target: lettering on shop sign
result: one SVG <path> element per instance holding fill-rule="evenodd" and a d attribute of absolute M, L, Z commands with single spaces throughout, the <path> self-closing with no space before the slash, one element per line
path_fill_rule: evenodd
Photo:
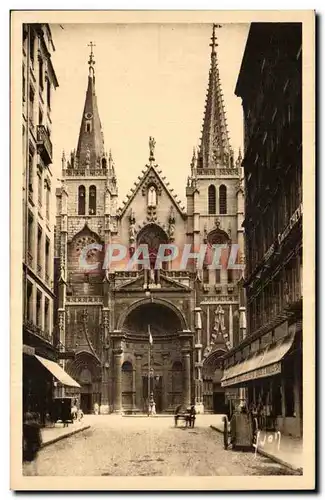
<path fill-rule="evenodd" d="M 261 432 L 259 429 L 257 432 L 256 438 L 256 442 L 252 444 L 255 449 L 255 457 L 256 459 L 257 452 L 259 447 L 264 448 L 265 444 L 276 446 L 279 451 L 280 447 L 281 437 L 281 432 L 279 431 L 274 432 L 270 433 L 265 431 L 264 439 L 261 439 Z"/>

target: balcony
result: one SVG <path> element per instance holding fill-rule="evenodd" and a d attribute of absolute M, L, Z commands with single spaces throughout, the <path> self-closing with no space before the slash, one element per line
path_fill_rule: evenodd
<path fill-rule="evenodd" d="M 26 330 L 30 333 L 36 335 L 40 337 L 48 342 L 52 343 L 52 337 L 51 333 L 47 330 L 46 331 L 41 328 L 42 327 L 37 326 L 34 322 L 30 320 L 26 320 L 23 325 Z"/>
<path fill-rule="evenodd" d="M 27 260 L 28 266 L 32 267 L 33 265 L 33 256 L 28 250 L 27 256 Z"/>
<path fill-rule="evenodd" d="M 38 125 L 37 130 L 37 141 L 38 149 L 45 164 L 46 165 L 52 163 L 52 143 L 49 136 L 48 132 L 45 126 L 43 125 Z"/>
<path fill-rule="evenodd" d="M 39 264 L 37 264 L 37 272 L 38 276 L 42 277 L 40 276 L 42 276 L 42 266 Z"/>

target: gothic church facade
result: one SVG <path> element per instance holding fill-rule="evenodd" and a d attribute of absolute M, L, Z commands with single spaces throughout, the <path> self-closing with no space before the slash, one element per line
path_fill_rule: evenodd
<path fill-rule="evenodd" d="M 220 81 L 214 27 L 211 46 L 211 63 L 200 148 L 194 151 L 186 187 L 187 206 L 185 210 L 169 185 L 155 159 L 155 139 L 149 138 L 149 160 L 122 205 L 118 196 L 118 172 L 111 156 L 105 149 L 95 90 L 94 55 L 90 54 L 88 83 L 77 148 L 68 158 L 62 157 L 62 183 L 57 192 L 56 250 L 57 286 L 57 342 L 61 350 L 74 353 L 74 358 L 63 361 L 65 368 L 81 387 L 79 396 L 83 410 L 90 413 L 95 403 L 99 403 L 101 413 L 120 412 L 134 413 L 147 411 L 149 394 L 153 394 L 157 412 L 172 412 L 178 404 L 195 404 L 198 412 L 224 411 L 225 395 L 220 383 L 222 375 L 220 357 L 243 337 L 245 330 L 245 310 L 240 300 L 241 269 L 227 267 L 231 245 L 236 243 L 240 249 L 233 264 L 243 264 L 243 229 L 244 195 L 242 181 L 240 152 L 236 160 L 230 145 Z M 160 244 L 174 244 L 180 250 L 189 243 L 193 251 L 198 251 L 201 245 L 223 244 L 220 269 L 209 269 L 209 251 L 207 251 L 202 268 L 198 268 L 195 258 L 182 270 L 177 259 L 154 266 Z M 106 268 L 102 264 L 107 246 L 116 242 L 127 249 L 126 259 L 132 257 L 140 245 L 147 245 L 150 266 L 138 265 L 126 270 L 125 260 Z M 86 259 L 87 266 L 81 266 L 82 257 Z M 153 341 L 149 350 L 149 330 Z"/>

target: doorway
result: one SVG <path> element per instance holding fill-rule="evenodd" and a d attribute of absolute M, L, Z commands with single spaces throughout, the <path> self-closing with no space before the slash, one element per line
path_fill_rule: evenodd
<path fill-rule="evenodd" d="M 92 394 L 88 393 L 81 393 L 80 400 L 80 407 L 85 414 L 90 414 L 92 411 Z"/>
<path fill-rule="evenodd" d="M 162 409 L 162 376 L 156 376 L 154 377 L 150 377 L 150 392 L 152 392 L 156 406 L 156 413 L 161 413 Z M 146 410 L 148 402 L 148 376 L 143 376 L 143 393 L 144 409 Z"/>
<path fill-rule="evenodd" d="M 225 398 L 225 393 L 223 392 L 214 392 L 213 395 L 213 413 L 216 414 L 222 414 L 227 413 L 226 409 Z"/>

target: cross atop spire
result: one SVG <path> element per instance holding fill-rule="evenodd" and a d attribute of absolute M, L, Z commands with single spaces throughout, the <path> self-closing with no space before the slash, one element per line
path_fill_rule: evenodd
<path fill-rule="evenodd" d="M 212 54 L 216 54 L 216 50 L 215 50 L 218 45 L 217 41 L 216 40 L 216 36 L 215 29 L 217 28 L 221 28 L 221 25 L 217 24 L 213 24 L 213 30 L 211 39 L 211 43 L 210 45 L 212 48 Z"/>
<path fill-rule="evenodd" d="M 91 41 L 88 45 L 91 49 L 89 58 L 88 62 L 89 66 L 89 74 L 94 73 L 94 68 L 95 62 L 93 50 L 94 49 L 92 48 L 97 46 Z"/>

